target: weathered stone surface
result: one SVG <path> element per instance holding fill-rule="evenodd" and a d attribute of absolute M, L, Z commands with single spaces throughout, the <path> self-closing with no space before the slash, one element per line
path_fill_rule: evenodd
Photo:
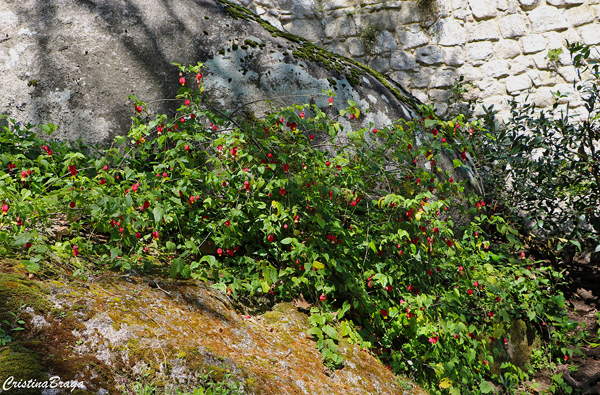
<path fill-rule="evenodd" d="M 349 53 L 354 57 L 357 57 L 362 56 L 366 53 L 363 41 L 359 38 L 353 37 L 354 38 L 349 38 L 347 41 L 348 49 Z"/>
<path fill-rule="evenodd" d="M 542 86 L 551 86 L 556 84 L 557 80 L 555 76 L 549 71 L 539 70 L 535 69 L 531 69 L 526 72 L 532 81 L 533 84 L 536 88 Z"/>
<path fill-rule="evenodd" d="M 534 62 L 528 57 L 522 55 L 515 58 L 509 62 L 510 71 L 512 75 L 517 75 L 528 71 L 526 70 L 535 66 Z"/>
<path fill-rule="evenodd" d="M 481 80 L 483 78 L 483 74 L 482 73 L 479 69 L 474 67 L 470 64 L 466 64 L 458 70 L 458 75 L 459 75 L 463 76 L 465 81 L 468 82 Z"/>
<path fill-rule="evenodd" d="M 497 7 L 497 0 L 469 0 L 469 5 L 474 16 L 476 20 L 487 19 L 494 17 L 498 14 Z"/>
<path fill-rule="evenodd" d="M 270 109 L 261 101 L 285 96 L 291 105 L 295 99 L 305 102 L 314 97 L 318 101 L 323 89 L 332 89 L 328 77 L 339 81 L 335 90 L 340 103 L 350 99 L 372 110 L 361 122 L 389 123 L 399 118 L 410 118 L 411 109 L 381 84 L 376 77 L 361 72 L 362 85 L 351 86 L 345 76 L 305 57 L 303 44 L 273 35 L 250 16 L 235 19 L 225 11 L 225 5 L 215 0 L 180 3 L 172 6 L 159 0 L 132 0 L 125 3 L 118 0 L 105 0 L 98 8 L 73 1 L 62 1 L 59 7 L 38 8 L 36 0 L 22 0 L 17 3 L 0 2 L 0 12 L 8 22 L 1 27 L 12 38 L 0 44 L 3 87 L 0 91 L 0 112 L 22 122 L 58 124 L 58 129 L 52 137 L 61 140 L 75 140 L 80 136 L 85 143 L 109 143 L 115 135 L 124 135 L 129 129 L 134 109 L 128 96 L 133 93 L 143 101 L 150 102 L 149 113 L 171 113 L 177 104 L 164 99 L 174 98 L 179 86 L 176 68 L 172 63 L 188 64 L 205 63 L 204 86 L 214 105 L 232 110 L 251 102 L 257 103 L 249 107 L 259 117 Z M 379 99 L 383 93 L 388 100 L 378 109 L 364 98 L 370 95 Z M 309 6 L 312 2 L 306 1 L 294 2 L 293 7 Z M 342 65 L 346 60 L 327 55 L 333 61 Z M 246 45 L 246 39 L 262 45 Z M 38 80 L 37 86 L 27 83 L 33 80 Z M 346 62 L 347 71 L 355 67 Z M 193 83 L 193 76 L 188 76 L 189 83 Z"/>
<path fill-rule="evenodd" d="M 507 61 L 503 60 L 498 60 L 494 61 L 488 62 L 479 67 L 484 76 L 490 76 L 494 78 L 502 78 L 507 76 L 510 74 L 509 69 L 509 65 Z"/>
<path fill-rule="evenodd" d="M 354 18 L 350 17 L 344 17 L 340 18 L 333 18 L 325 20 L 325 36 L 329 38 L 333 38 L 354 36 L 359 33 Z"/>
<path fill-rule="evenodd" d="M 416 58 L 418 62 L 428 65 L 442 64 L 443 60 L 443 55 L 441 50 L 439 46 L 430 46 L 432 45 L 423 47 L 417 49 L 417 54 Z"/>
<path fill-rule="evenodd" d="M 382 31 L 377 37 L 376 42 L 371 51 L 371 53 L 376 55 L 396 50 L 397 46 L 396 44 L 394 35 L 388 31 Z"/>
<path fill-rule="evenodd" d="M 472 23 L 467 25 L 467 29 L 468 33 L 467 37 L 467 41 L 471 42 L 476 41 L 498 41 L 501 37 L 499 29 L 496 20 L 492 19 L 492 20 L 485 21 L 477 23 Z"/>
<path fill-rule="evenodd" d="M 414 23 L 418 23 L 426 21 L 428 17 L 424 14 L 421 7 L 419 7 L 416 1 L 407 1 L 396 14 L 396 22 L 398 26 L 400 26 Z"/>
<path fill-rule="evenodd" d="M 430 83 L 430 88 L 446 88 L 450 87 L 454 84 L 457 79 L 456 70 L 443 70 L 437 72 L 432 75 Z"/>
<path fill-rule="evenodd" d="M 319 21 L 315 19 L 294 19 L 285 26 L 288 31 L 294 31 L 296 35 L 301 36 L 312 42 L 317 42 L 321 40 L 322 36 L 322 32 L 321 25 Z"/>
<path fill-rule="evenodd" d="M 461 45 L 466 42 L 466 30 L 459 22 L 452 18 L 447 18 L 440 20 L 433 25 L 432 30 L 439 39 L 437 40 L 437 44 L 444 46 L 450 46 Z"/>
<path fill-rule="evenodd" d="M 564 80 L 566 82 L 570 82 L 570 83 L 574 82 L 578 80 L 576 71 L 575 70 L 572 66 L 567 66 L 563 67 L 558 67 L 557 71 Z"/>
<path fill-rule="evenodd" d="M 532 9 L 537 6 L 540 2 L 540 0 L 519 0 L 519 3 L 523 9 L 528 10 Z"/>
<path fill-rule="evenodd" d="M 584 44 L 589 45 L 595 45 L 600 44 L 600 30 L 599 25 L 596 24 L 592 25 L 583 26 L 578 28 L 578 32 L 581 37 Z"/>
<path fill-rule="evenodd" d="M 399 43 L 403 49 L 409 49 L 421 46 L 429 43 L 429 39 L 428 35 L 423 32 L 419 25 L 412 25 L 405 31 L 406 27 L 397 30 L 397 34 Z"/>
<path fill-rule="evenodd" d="M 511 59 L 517 56 L 521 55 L 521 48 L 516 40 L 502 40 L 494 45 L 493 50 L 494 54 L 499 58 L 504 59 Z"/>
<path fill-rule="evenodd" d="M 575 27 L 586 24 L 594 22 L 596 18 L 595 10 L 589 5 L 582 5 L 584 6 L 569 8 L 564 11 L 564 15 L 570 26 Z"/>
<path fill-rule="evenodd" d="M 443 47 L 442 50 L 444 58 L 444 64 L 451 66 L 462 66 L 465 62 L 465 52 L 462 47 L 459 46 L 455 47 Z"/>
<path fill-rule="evenodd" d="M 406 52 L 402 51 L 393 51 L 390 61 L 390 65 L 393 70 L 412 70 L 416 68 L 416 61 L 415 57 Z"/>
<path fill-rule="evenodd" d="M 564 6 L 582 4 L 586 1 L 584 0 L 547 0 L 547 4 L 555 6 Z"/>
<path fill-rule="evenodd" d="M 280 303 L 259 313 L 238 312 L 227 295 L 199 281 L 179 281 L 108 272 L 77 280 L 53 270 L 54 276 L 48 280 L 30 281 L 23 272 L 13 272 L 9 263 L 3 261 L 0 283 L 8 292 L 7 298 L 21 298 L 23 294 L 40 304 L 19 317 L 27 322 L 27 329 L 8 346 L 39 358 L 12 359 L 13 363 L 26 363 L 26 369 L 20 368 L 14 376 L 16 382 L 27 382 L 33 371 L 41 373 L 36 382 L 44 382 L 48 377 L 59 375 L 62 381 L 76 380 L 85 386 L 85 391 L 55 390 L 44 392 L 6 391 L 6 395 L 29 393 L 64 395 L 75 393 L 98 394 L 121 394 L 121 383 L 143 382 L 156 388 L 156 394 L 172 394 L 181 391 L 187 393 L 206 384 L 202 376 L 212 371 L 214 381 L 223 380 L 226 371 L 230 382 L 242 387 L 240 393 L 251 395 L 270 394 L 287 395 L 308 393 L 317 395 L 338 394 L 360 395 L 383 394 L 388 395 L 403 394 L 426 395 L 418 386 L 410 384 L 410 391 L 405 390 L 396 377 L 372 354 L 340 339 L 339 350 L 345 361 L 344 367 L 329 375 L 313 339 L 307 334 L 311 327 L 307 314 L 301 312 L 291 303 Z M 15 357 L 15 353 L 3 347 L 1 379 L 6 380 L 7 351 Z"/>
<path fill-rule="evenodd" d="M 474 42 L 466 45 L 466 60 L 470 62 L 474 65 L 479 65 L 492 56 L 493 52 L 493 44 L 490 42 Z"/>
<path fill-rule="evenodd" d="M 534 92 L 530 95 L 531 102 L 535 104 L 540 107 L 548 107 L 554 104 L 554 98 L 551 92 L 556 89 L 548 87 L 539 87 L 541 88 L 536 88 Z"/>
<path fill-rule="evenodd" d="M 377 57 L 371 61 L 369 66 L 374 70 L 380 73 L 386 73 L 390 68 L 390 59 L 386 57 Z"/>
<path fill-rule="evenodd" d="M 486 78 L 477 82 L 476 81 L 476 85 L 481 91 L 483 97 L 488 97 L 496 95 L 505 95 L 506 93 L 505 84 L 493 78 Z"/>
<path fill-rule="evenodd" d="M 373 26 L 382 31 L 389 31 L 391 32 L 396 30 L 396 25 L 395 20 L 392 19 L 392 13 L 384 11 L 377 12 L 364 14 L 362 16 L 361 24 L 364 26 Z"/>
<path fill-rule="evenodd" d="M 518 93 L 521 91 L 531 88 L 532 84 L 531 80 L 527 74 L 520 74 L 522 75 L 508 77 L 505 82 L 506 84 L 506 89 L 509 94 L 513 95 Z"/>
<path fill-rule="evenodd" d="M 543 35 L 539 34 L 532 34 L 534 35 L 529 35 L 522 37 L 520 41 L 523 52 L 523 54 L 529 54 L 539 52 L 545 50 L 547 46 L 548 41 Z"/>
<path fill-rule="evenodd" d="M 530 58 L 534 63 L 537 69 L 542 70 L 546 70 L 550 69 L 552 65 L 549 60 L 547 56 L 547 54 L 548 53 L 540 52 L 531 56 Z"/>
<path fill-rule="evenodd" d="M 528 19 L 524 16 L 520 14 L 514 14 L 499 18 L 498 24 L 503 38 L 514 38 L 522 36 L 528 33 L 528 28 L 529 24 Z"/>
<path fill-rule="evenodd" d="M 559 31 L 568 29 L 569 25 L 566 19 L 564 18 L 562 10 L 549 6 L 541 6 L 529 12 L 528 16 L 532 26 L 532 33 L 540 33 L 550 31 Z"/>

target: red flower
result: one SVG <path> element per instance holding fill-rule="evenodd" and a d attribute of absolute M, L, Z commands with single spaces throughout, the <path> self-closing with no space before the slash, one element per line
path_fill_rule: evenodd
<path fill-rule="evenodd" d="M 143 205 L 144 209 L 148 209 L 150 205 L 150 202 L 149 201 L 145 201 Z"/>
<path fill-rule="evenodd" d="M 473 295 L 473 290 L 472 289 L 468 289 L 468 291 L 467 292 L 469 296 Z"/>
<path fill-rule="evenodd" d="M 69 206 L 72 208 L 74 208 L 76 205 L 76 203 L 74 202 L 70 202 Z"/>
<path fill-rule="evenodd" d="M 371 131 L 375 134 L 377 134 L 378 130 L 375 128 Z"/>
<path fill-rule="evenodd" d="M 326 166 L 330 166 L 330 162 L 328 161 L 325 162 Z"/>
<path fill-rule="evenodd" d="M 157 240 L 159 239 L 159 232 L 157 231 L 153 231 L 151 234 L 152 237 Z"/>
<path fill-rule="evenodd" d="M 27 242 L 25 245 L 25 246 L 27 249 L 31 248 L 32 244 L 31 242 Z"/>
<path fill-rule="evenodd" d="M 74 245 L 73 248 L 73 254 L 76 258 L 77 257 L 79 252 L 78 250 L 78 246 L 76 245 Z"/>
<path fill-rule="evenodd" d="M 436 344 L 439 338 L 439 336 L 438 336 L 434 336 L 429 338 L 429 342 L 433 344 Z M 435 335 L 435 333 L 433 334 Z"/>
<path fill-rule="evenodd" d="M 202 73 L 198 73 L 196 76 L 197 82 L 200 82 L 202 78 L 203 74 L 202 76 Z"/>
<path fill-rule="evenodd" d="M 141 113 L 143 109 L 141 106 L 137 105 L 136 104 L 135 109 L 138 113 Z"/>
<path fill-rule="evenodd" d="M 274 240 L 274 236 L 273 234 L 269 234 L 267 238 L 269 242 L 273 242 Z"/>
<path fill-rule="evenodd" d="M 313 141 L 314 137 L 313 133 L 312 135 L 311 133 L 309 136 L 310 141 Z"/>
<path fill-rule="evenodd" d="M 323 292 L 320 296 L 320 300 L 323 301 L 327 300 L 326 299 L 326 296 Z"/>
<path fill-rule="evenodd" d="M 187 143 L 184 147 L 185 151 L 188 151 L 190 147 L 189 146 Z"/>
<path fill-rule="evenodd" d="M 191 102 L 189 102 L 191 101 L 186 99 L 184 102 L 185 106 L 189 106 Z"/>
<path fill-rule="evenodd" d="M 138 181 L 137 183 L 133 184 L 131 188 L 133 192 L 137 192 L 139 185 L 140 185 Z"/>
<path fill-rule="evenodd" d="M 231 149 L 231 155 L 233 158 L 236 154 L 238 149 L 239 148 L 235 147 Z"/>
<path fill-rule="evenodd" d="M 8 204 L 4 203 L 3 203 L 1 207 L 2 212 L 5 213 L 7 212 L 9 208 Z"/>
<path fill-rule="evenodd" d="M 182 76 L 179 80 L 179 81 L 182 86 L 185 85 L 185 78 L 183 77 Z"/>
<path fill-rule="evenodd" d="M 388 314 L 388 311 L 384 309 L 381 309 L 380 311 L 381 315 L 385 318 L 387 318 Z"/>
<path fill-rule="evenodd" d="M 225 226 L 228 227 L 230 226 L 230 221 L 225 221 Z"/>
<path fill-rule="evenodd" d="M 100 185 L 102 185 L 106 183 L 106 179 L 101 179 L 99 182 Z"/>
<path fill-rule="evenodd" d="M 333 97 L 330 97 L 329 100 L 329 106 L 332 106 L 333 104 Z"/>
<path fill-rule="evenodd" d="M 221 256 L 223 252 L 222 248 L 218 248 L 217 251 L 218 255 Z"/>
<path fill-rule="evenodd" d="M 301 119 L 304 119 L 305 117 L 305 113 L 303 110 L 300 114 Z"/>
<path fill-rule="evenodd" d="M 352 202 L 351 200 L 351 204 L 350 202 L 351 206 L 354 206 L 352 207 L 356 206 L 356 202 L 354 199 Z"/>
<path fill-rule="evenodd" d="M 140 239 L 142 236 L 140 232 L 136 232 L 135 234 L 136 238 Z"/>
<path fill-rule="evenodd" d="M 8 164 L 9 170 L 10 171 L 11 171 L 17 166 L 11 163 Z"/>
<path fill-rule="evenodd" d="M 68 168 L 72 176 L 75 176 L 77 173 L 76 165 L 69 165 Z"/>
<path fill-rule="evenodd" d="M 281 195 L 284 196 L 285 196 L 285 195 L 287 191 L 283 188 L 281 188 L 280 191 Z"/>
<path fill-rule="evenodd" d="M 284 165 L 283 167 L 285 172 L 287 172 L 289 170 L 290 166 L 288 164 L 284 164 Z"/>
<path fill-rule="evenodd" d="M 190 196 L 189 200 L 190 204 L 193 204 L 195 200 L 195 196 L 191 195 L 193 196 Z"/>

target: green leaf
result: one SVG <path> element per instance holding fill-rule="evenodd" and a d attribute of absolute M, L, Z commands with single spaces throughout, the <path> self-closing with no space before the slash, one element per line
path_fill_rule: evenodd
<path fill-rule="evenodd" d="M 122 254 L 122 251 L 118 248 L 114 247 L 113 249 L 112 247 L 110 251 L 111 255 L 111 259 L 113 262 L 116 258 L 118 256 Z"/>
<path fill-rule="evenodd" d="M 489 393 L 493 390 L 493 386 L 487 381 L 482 381 L 480 384 L 480 389 L 481 393 L 485 394 Z"/>
<path fill-rule="evenodd" d="M 31 241 L 33 236 L 33 232 L 23 232 L 16 236 L 13 241 L 13 246 L 21 246 L 26 244 L 26 243 Z"/>
<path fill-rule="evenodd" d="M 294 239 L 287 237 L 289 238 L 283 238 L 285 239 L 281 240 L 281 244 L 288 245 L 286 244 L 291 244 L 293 240 Z"/>
<path fill-rule="evenodd" d="M 307 333 L 316 337 L 319 339 L 322 339 L 323 337 L 323 333 L 321 329 L 316 327 L 313 327 L 307 331 Z"/>
<path fill-rule="evenodd" d="M 337 341 L 338 339 L 337 331 L 330 325 L 326 325 L 322 327 L 322 331 L 330 338 Z"/>
<path fill-rule="evenodd" d="M 345 302 L 344 300 L 343 306 L 338 310 L 337 319 L 340 320 L 341 320 L 346 312 L 350 310 L 351 304 L 346 300 Z"/>
<path fill-rule="evenodd" d="M 153 210 L 153 212 L 155 223 L 157 226 L 159 225 L 164 214 L 164 211 L 161 206 L 157 205 L 156 205 Z"/>
<path fill-rule="evenodd" d="M 170 241 L 168 241 L 167 243 L 166 241 L 166 246 L 169 251 L 171 252 L 175 251 L 176 247 L 175 243 L 174 243 Z"/>

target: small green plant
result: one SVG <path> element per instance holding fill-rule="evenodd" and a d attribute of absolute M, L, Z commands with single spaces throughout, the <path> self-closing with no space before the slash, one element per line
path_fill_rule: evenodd
<path fill-rule="evenodd" d="M 366 52 L 370 54 L 376 44 L 379 34 L 377 28 L 372 25 L 367 25 L 361 29 L 359 37 L 362 42 Z"/>
<path fill-rule="evenodd" d="M 19 309 L 15 312 L 13 311 L 8 311 L 10 318 L 3 320 L 0 324 L 0 346 L 3 346 L 14 340 L 13 338 L 14 334 L 25 330 L 25 326 L 26 322 L 22 319 L 21 315 L 27 306 L 21 302 Z M 10 334 L 13 333 L 13 336 Z"/>
<path fill-rule="evenodd" d="M 563 53 L 563 49 L 561 48 L 555 48 L 557 49 L 552 49 L 548 51 L 547 56 L 548 61 L 549 59 L 550 68 L 555 71 L 557 70 L 560 64 L 559 60 L 559 56 Z"/>

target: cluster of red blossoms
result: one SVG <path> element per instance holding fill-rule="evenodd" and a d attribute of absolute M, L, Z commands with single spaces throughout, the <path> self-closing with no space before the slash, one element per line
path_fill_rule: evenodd
<path fill-rule="evenodd" d="M 42 145 L 42 149 L 46 151 L 49 156 L 51 156 L 53 152 L 53 151 L 46 146 L 47 145 Z"/>
<path fill-rule="evenodd" d="M 76 176 L 77 172 L 77 170 L 76 165 L 70 165 L 69 164 L 68 169 L 73 177 Z"/>

